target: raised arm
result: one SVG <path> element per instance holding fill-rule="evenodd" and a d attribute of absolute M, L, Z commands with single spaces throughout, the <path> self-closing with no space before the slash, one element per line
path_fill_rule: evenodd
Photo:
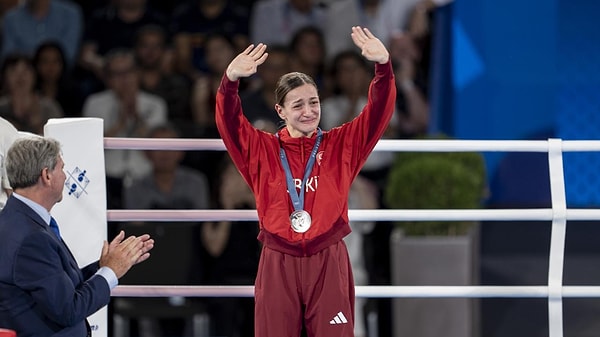
<path fill-rule="evenodd" d="M 352 28 L 351 37 L 357 47 L 361 49 L 362 55 L 369 61 L 375 62 L 374 76 L 370 83 L 367 102 L 359 116 L 335 131 L 343 134 L 339 138 L 343 140 L 343 146 L 349 148 L 354 153 L 352 165 L 354 175 L 358 174 L 373 149 L 384 133 L 394 112 L 396 93 L 395 81 L 389 53 L 383 43 L 366 28 L 356 26 Z"/>
<path fill-rule="evenodd" d="M 267 47 L 264 43 L 260 43 L 256 45 L 251 44 L 241 53 L 233 59 L 226 70 L 226 75 L 230 81 L 236 81 L 241 78 L 250 76 L 256 73 L 257 67 L 263 63 L 268 58 L 268 53 L 265 52 Z"/>

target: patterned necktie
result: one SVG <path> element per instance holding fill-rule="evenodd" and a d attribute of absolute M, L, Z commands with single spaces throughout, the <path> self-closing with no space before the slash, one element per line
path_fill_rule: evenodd
<path fill-rule="evenodd" d="M 60 233 L 57 222 L 56 221 L 52 216 L 50 222 L 50 227 L 59 239 L 61 238 Z"/>

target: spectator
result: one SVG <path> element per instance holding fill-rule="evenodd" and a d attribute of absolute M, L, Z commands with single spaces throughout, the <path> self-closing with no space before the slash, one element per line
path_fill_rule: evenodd
<path fill-rule="evenodd" d="M 145 137 L 150 129 L 167 121 L 166 103 L 162 98 L 139 90 L 138 74 L 134 56 L 130 50 L 119 49 L 109 53 L 106 58 L 105 74 L 107 90 L 91 95 L 84 101 L 83 116 L 102 118 L 104 122 L 104 136 L 109 137 Z M 150 172 L 150 164 L 141 151 L 127 150 L 105 150 L 106 173 L 108 177 L 114 178 L 126 184 L 130 183 L 132 179 L 141 177 Z"/>
<path fill-rule="evenodd" d="M 180 165 L 185 152 L 177 150 L 154 150 L 144 152 L 152 167 L 152 172 L 136 180 L 124 190 L 124 209 L 209 209 L 209 185 L 206 177 L 200 172 Z M 153 253 L 153 261 L 131 273 L 124 279 L 124 283 L 133 284 L 152 284 L 171 285 L 194 284 L 196 273 L 203 274 L 205 266 L 184 262 L 199 260 L 193 256 L 192 237 L 200 224 L 187 222 L 182 224 L 159 222 L 137 223 L 129 227 L 143 232 L 154 233 L 153 237 L 162 242 Z M 183 312 L 188 300 L 184 298 L 173 297 L 166 299 L 119 299 L 114 307 L 121 308 L 125 302 L 132 306 L 151 305 L 164 312 L 156 317 L 141 315 L 137 320 L 140 336 L 145 336 L 145 331 L 149 326 L 153 331 L 146 336 L 181 335 L 187 326 L 192 326 L 191 320 L 186 321 L 184 317 L 191 317 L 192 315 L 183 315 L 177 320 L 172 318 Z M 153 138 L 179 138 L 179 133 L 175 128 L 167 124 L 161 124 L 152 129 L 146 137 Z M 181 265 L 167 265 L 176 258 Z M 156 268 L 161 268 L 163 273 L 156 273 Z M 199 270 L 191 270 L 192 266 Z"/>
<path fill-rule="evenodd" d="M 48 119 L 63 117 L 63 112 L 57 102 L 52 99 L 40 95 L 35 91 L 36 81 L 36 76 L 31 59 L 28 56 L 15 54 L 7 56 L 4 60 L 0 73 L 2 80 L 2 96 L 0 96 L 0 117 L 5 118 L 19 130 L 41 135 L 43 134 L 43 128 Z"/>
<path fill-rule="evenodd" d="M 83 99 L 78 89 L 70 76 L 71 72 L 66 63 L 65 56 L 61 47 L 57 42 L 44 42 L 36 49 L 33 59 L 33 64 L 37 75 L 36 88 L 42 97 L 54 100 L 59 104 L 64 113 L 65 117 L 77 117 L 81 116 L 81 112 Z"/>
<path fill-rule="evenodd" d="M 404 31 L 407 26 L 409 21 L 409 17 L 413 7 L 421 0 L 338 0 L 332 2 L 329 7 L 324 32 L 326 33 L 327 49 L 328 58 L 332 57 L 344 50 L 350 49 L 354 46 L 346 33 L 352 26 L 358 24 L 369 28 L 375 35 L 380 36 L 381 41 L 389 47 L 390 46 L 392 37 L 397 35 Z"/>
<path fill-rule="evenodd" d="M 365 236 L 371 233 L 375 226 L 375 222 L 371 221 L 349 221 L 352 232 L 344 238 L 348 251 L 353 273 L 355 285 L 367 285 L 369 281 L 369 277 L 366 263 L 364 246 Z M 379 190 L 371 181 L 359 175 L 352 184 L 349 194 L 348 207 L 351 209 L 376 209 L 380 208 L 379 197 Z M 365 337 L 369 335 L 365 323 L 366 319 L 365 310 L 367 299 L 363 298 L 355 298 L 355 314 L 354 337 Z"/>
<path fill-rule="evenodd" d="M 373 71 L 358 52 L 351 50 L 339 54 L 333 59 L 331 74 L 335 95 L 325 99 L 322 103 L 322 112 L 321 126 L 326 130 L 339 126 L 352 120 L 359 115 L 367 103 L 367 97 L 370 79 L 369 75 Z M 383 179 L 393 160 L 394 156 L 392 152 L 384 152 L 378 151 L 370 154 L 360 173 L 375 182 L 380 190 L 385 183 Z M 395 137 L 398 122 L 398 118 L 395 112 L 382 138 Z"/>
<path fill-rule="evenodd" d="M 164 70 L 163 65 L 166 59 L 167 47 L 166 48 L 167 38 L 166 33 L 162 27 L 155 25 L 149 25 L 141 28 L 136 34 L 135 51 L 136 58 L 139 68 L 140 88 L 147 92 L 161 97 L 166 101 L 168 109 L 168 120 L 176 125 L 181 126 L 189 125 L 192 121 L 190 103 L 190 84 L 185 77 L 172 73 L 168 73 Z"/>
<path fill-rule="evenodd" d="M 368 63 L 364 61 L 361 55 L 357 52 L 353 50 L 349 50 L 340 53 L 333 59 L 329 75 L 331 79 L 333 95 L 322 102 L 323 114 L 321 118 L 321 126 L 326 130 L 339 126 L 344 123 L 351 121 L 362 109 L 366 103 L 367 94 L 370 81 L 370 74 L 372 71 Z"/>
<path fill-rule="evenodd" d="M 103 89 L 102 79 L 105 60 L 105 56 L 109 51 L 119 48 L 133 48 L 135 40 L 135 35 L 138 30 L 145 25 L 154 24 L 165 27 L 167 21 L 166 17 L 160 13 L 147 6 L 146 0 L 111 0 L 105 7 L 97 9 L 87 23 L 83 39 L 79 61 L 80 69 L 77 75 L 84 86 L 83 90 L 86 95 Z"/>
<path fill-rule="evenodd" d="M 317 26 L 305 26 L 297 31 L 292 37 L 290 44 L 291 68 L 297 71 L 307 74 L 313 78 L 319 91 L 321 97 L 325 98 L 329 95 L 325 75 L 325 44 L 322 31 Z"/>
<path fill-rule="evenodd" d="M 290 54 L 287 47 L 279 46 L 269 46 L 269 56 L 263 65 L 257 69 L 257 78 L 254 85 L 251 85 L 241 96 L 242 105 L 244 113 L 251 123 L 267 123 L 261 128 L 266 128 L 270 130 L 277 130 L 282 121 L 277 114 L 275 108 L 276 101 L 273 94 L 277 85 L 277 82 L 281 76 L 290 71 Z"/>
<path fill-rule="evenodd" d="M 216 33 L 206 37 L 204 49 L 207 71 L 196 79 L 193 90 L 192 103 L 192 111 L 195 124 L 202 128 L 216 128 L 214 119 L 215 105 L 215 97 L 222 75 L 229 63 L 236 55 L 236 50 L 233 41 L 224 34 Z"/>
<path fill-rule="evenodd" d="M 397 34 L 393 35 L 391 42 L 390 50 L 392 58 L 397 64 L 410 60 L 414 69 L 412 74 L 413 80 L 423 95 L 427 98 L 429 77 L 429 72 L 431 48 L 432 16 L 437 8 L 451 2 L 451 0 L 421 0 L 411 10 L 407 26 L 403 34 Z"/>
<path fill-rule="evenodd" d="M 209 66 L 206 62 L 205 44 L 207 36 L 217 33 L 225 35 L 234 42 L 236 52 L 246 46 L 248 42 L 248 13 L 246 9 L 238 5 L 236 1 L 230 0 L 193 0 L 182 4 L 174 10 L 173 18 L 171 22 L 171 31 L 174 40 L 175 66 L 177 72 L 194 77 L 200 73 L 210 71 Z"/>
<path fill-rule="evenodd" d="M 207 35 L 204 48 L 206 62 L 209 70 L 197 78 L 194 85 L 192 95 L 192 105 L 193 123 L 191 127 L 188 126 L 184 131 L 184 135 L 198 138 L 219 138 L 214 118 L 216 101 L 215 100 L 216 94 L 221 77 L 228 64 L 236 54 L 233 41 L 224 34 L 218 33 Z M 206 174 L 211 184 L 211 191 L 215 191 L 218 174 L 218 167 L 214 164 L 221 161 L 225 153 L 212 151 L 193 151 L 186 154 L 185 164 L 197 169 Z"/>
<path fill-rule="evenodd" d="M 397 86 L 397 93 L 396 108 L 398 112 L 398 120 L 399 120 L 396 137 L 401 138 L 415 138 L 426 134 L 429 126 L 429 106 L 425 92 L 426 88 L 424 83 L 418 80 L 416 73 L 416 65 L 414 60 L 407 56 L 403 56 L 399 61 L 394 63 Z"/>
<path fill-rule="evenodd" d="M 176 150 L 153 150 L 144 152 L 152 166 L 152 172 L 136 180 L 133 184 L 125 189 L 124 207 L 131 209 L 207 209 L 210 205 L 208 180 L 204 174 L 180 165 L 184 155 L 184 151 Z M 153 128 L 146 137 L 153 138 L 179 138 L 179 133 L 175 128 L 166 124 L 162 124 Z"/>
<path fill-rule="evenodd" d="M 58 41 L 65 53 L 67 63 L 71 68 L 74 64 L 80 47 L 83 25 L 83 19 L 80 7 L 71 1 L 59 0 L 26 0 L 6 13 L 3 24 L 2 58 L 14 52 L 22 53 L 32 56 L 35 51 L 40 44 L 49 40 Z"/>
<path fill-rule="evenodd" d="M 244 221 L 240 222 L 221 221 L 212 223 L 205 223 L 200 234 L 201 244 L 195 246 L 203 248 L 198 254 L 207 256 L 205 278 L 204 283 L 211 285 L 252 285 L 256 276 L 260 251 L 260 247 L 257 240 L 252 239 L 258 236 L 259 228 L 258 223 Z M 215 298 L 208 300 L 207 307 L 211 317 L 211 336 L 254 336 L 254 300 L 250 298 Z M 229 156 L 225 156 L 220 166 L 219 172 L 217 197 L 218 202 L 217 207 L 223 209 L 256 209 L 254 196 L 240 174 L 235 167 Z"/>
<path fill-rule="evenodd" d="M 251 42 L 256 43 L 264 43 L 268 45 L 289 45 L 294 34 L 301 28 L 307 26 L 314 26 L 323 29 L 326 16 L 326 10 L 318 5 L 314 0 L 260 0 L 254 6 L 250 18 L 250 28 Z"/>

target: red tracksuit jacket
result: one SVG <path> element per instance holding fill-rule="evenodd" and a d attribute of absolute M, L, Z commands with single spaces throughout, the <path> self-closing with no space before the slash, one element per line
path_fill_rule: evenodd
<path fill-rule="evenodd" d="M 376 63 L 375 74 L 370 86 L 367 104 L 360 115 L 350 122 L 329 131 L 324 131 L 317 158 L 305 187 L 304 209 L 310 213 L 312 220 L 311 228 L 303 234 L 292 231 L 289 216 L 294 210 L 287 188 L 285 173 L 279 157 L 280 146 L 284 147 L 292 173 L 298 187 L 304 175 L 305 167 L 316 139 L 316 133 L 311 137 L 291 138 L 286 128 L 280 129 L 277 136 L 254 128 L 244 116 L 238 91 L 239 81 L 232 82 L 224 74 L 216 98 L 216 121 L 219 132 L 234 163 L 255 195 L 260 228 L 258 239 L 266 246 L 280 252 L 297 256 L 309 256 L 340 240 L 351 231 L 348 222 L 348 197 L 350 186 L 388 125 L 394 110 L 396 90 L 391 63 L 382 64 Z"/>

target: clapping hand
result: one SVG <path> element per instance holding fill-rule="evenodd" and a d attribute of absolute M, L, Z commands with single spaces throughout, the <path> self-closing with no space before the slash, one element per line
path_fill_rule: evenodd
<path fill-rule="evenodd" d="M 356 46 L 360 48 L 362 54 L 367 60 L 377 62 L 381 64 L 387 63 L 389 59 L 389 52 L 381 41 L 370 32 L 367 28 L 363 28 L 359 26 L 353 26 L 352 29 L 351 37 Z"/>
<path fill-rule="evenodd" d="M 154 240 L 147 234 L 136 237 L 132 236 L 125 238 L 125 234 L 122 230 L 109 244 L 106 240 L 104 242 L 100 259 L 100 267 L 105 266 L 110 267 L 118 278 L 122 277 L 133 265 L 144 261 L 149 258 L 150 254 L 149 251 L 154 247 Z"/>
<path fill-rule="evenodd" d="M 260 43 L 256 46 L 252 44 L 249 46 L 241 53 L 232 60 L 227 69 L 226 72 L 227 77 L 232 81 L 236 81 L 243 77 L 248 77 L 256 73 L 257 67 L 263 63 L 267 58 L 269 54 L 265 52 L 267 45 Z"/>

